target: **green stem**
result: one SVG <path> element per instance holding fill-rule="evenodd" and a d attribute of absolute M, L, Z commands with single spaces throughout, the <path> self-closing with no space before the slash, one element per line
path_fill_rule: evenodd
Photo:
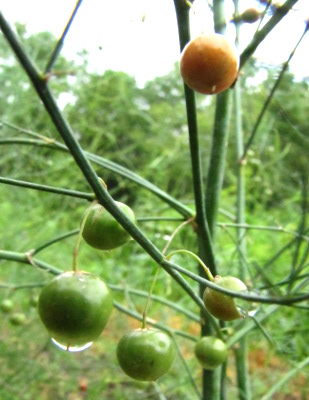
<path fill-rule="evenodd" d="M 164 259 L 160 264 L 165 269 L 172 270 L 178 270 L 200 283 L 214 290 L 230 296 L 234 298 L 238 298 L 252 303 L 271 304 L 275 304 L 285 306 L 291 306 L 309 299 L 309 293 L 291 295 L 291 294 L 280 297 L 272 297 L 243 293 L 240 291 L 232 291 L 219 286 L 197 275 L 193 274 L 181 267 Z M 62 273 L 62 271 L 44 262 L 37 259 L 32 258 L 33 264 L 28 257 L 31 256 L 31 252 L 27 253 L 22 253 L 0 250 L 0 259 L 4 259 L 33 265 L 54 274 Z M 195 294 L 190 285 L 184 280 L 182 278 L 179 283 L 192 299 L 200 308 L 204 318 L 207 317 L 215 330 L 218 336 L 222 336 L 221 330 L 215 319 L 211 316 L 205 307 L 201 298 Z"/>
<path fill-rule="evenodd" d="M 213 131 L 211 150 L 207 176 L 206 195 L 204 207 L 205 207 L 206 217 L 212 239 L 215 240 L 215 230 L 217 217 L 219 209 L 220 198 L 223 181 L 226 153 L 228 138 L 230 103 L 230 89 L 216 96 L 216 100 L 215 117 Z M 225 385 L 224 369 L 219 369 L 212 371 L 203 370 L 203 389 L 205 398 L 211 400 L 220 398 L 225 391 L 224 385 Z M 213 0 L 213 15 L 215 32 L 224 34 L 226 29 L 225 12 L 225 0 Z M 202 335 L 209 335 L 213 334 L 212 329 L 207 323 L 202 328 Z M 211 388 L 211 394 L 207 396 L 207 392 L 209 385 Z M 213 274 L 217 275 L 219 272 L 210 268 Z M 206 264 L 210 267 L 212 265 Z"/>
<path fill-rule="evenodd" d="M 196 111 L 195 96 L 194 92 L 184 84 L 184 90 L 185 96 L 190 148 L 192 173 L 193 177 L 193 186 L 196 210 L 196 222 L 197 228 L 196 230 L 198 242 L 198 252 L 199 256 L 208 266 L 212 274 L 216 275 L 217 271 L 210 228 L 206 216 L 201 159 L 199 147 L 198 131 Z M 189 10 L 188 4 L 181 0 L 174 0 L 178 29 L 180 48 L 181 52 L 190 39 Z M 214 400 L 218 398 L 217 394 L 216 380 L 212 371 L 203 370 L 202 387 L 202 400 Z M 211 324 L 208 317 L 202 319 L 201 330 L 202 335 L 209 334 L 213 324 Z M 205 274 L 203 268 L 199 265 L 199 275 Z M 199 291 L 201 297 L 204 289 L 201 283 Z"/>
<path fill-rule="evenodd" d="M 106 169 L 119 175 L 124 177 L 129 180 L 146 189 L 168 204 L 186 218 L 193 217 L 194 213 L 192 210 L 150 182 L 131 171 L 120 165 L 96 155 L 85 151 L 84 153 L 90 161 L 105 168 Z M 41 135 L 29 130 L 24 129 L 12 124 L 0 120 L 2 124 L 10 128 L 42 140 L 18 138 L 8 139 L 0 139 L 0 145 L 19 144 L 32 145 L 46 147 L 62 151 L 69 152 L 69 149 L 63 144 L 53 139 Z"/>
<path fill-rule="evenodd" d="M 221 193 L 224 175 L 226 154 L 228 142 L 231 98 L 231 90 L 228 90 L 216 96 L 216 103 L 215 118 L 211 151 L 208 173 L 206 193 L 206 206 L 207 218 L 211 234 L 214 235 L 218 213 Z"/>
<path fill-rule="evenodd" d="M 256 323 L 252 320 L 240 329 L 238 329 L 234 335 L 229 339 L 228 339 L 226 344 L 228 348 L 231 348 L 236 345 L 240 340 L 257 327 Z M 254 318 L 260 323 L 266 319 L 270 316 L 275 312 L 280 309 L 280 305 L 272 305 L 265 310 L 264 311 L 263 313 Z"/>
<path fill-rule="evenodd" d="M 16 284 L 17 285 L 2 283 L 0 284 L 0 288 L 3 289 L 8 289 L 14 291 L 22 289 L 29 289 L 38 288 L 44 286 L 44 283 L 40 282 L 34 282 L 34 283 Z"/>
<path fill-rule="evenodd" d="M 199 257 L 194 253 L 190 251 L 183 249 L 179 250 L 177 250 L 173 251 L 166 256 L 167 259 L 169 259 L 175 254 L 179 254 L 181 253 L 188 254 L 197 260 L 205 272 L 209 280 L 212 282 L 214 281 L 214 278 L 209 268 L 207 268 L 207 267 L 201 259 L 200 257 Z"/>
<path fill-rule="evenodd" d="M 176 228 L 170 237 L 164 248 L 162 252 L 162 254 L 165 254 L 170 245 L 178 232 L 185 226 L 188 224 L 193 223 L 194 219 L 195 218 L 190 218 L 190 219 L 185 221 Z"/>
<path fill-rule="evenodd" d="M 278 7 L 276 11 L 269 21 L 264 25 L 262 29 L 257 32 L 256 33 L 251 42 L 242 53 L 240 59 L 240 70 L 244 65 L 250 58 L 261 43 L 267 36 L 271 31 L 285 16 L 292 8 L 296 4 L 298 0 L 287 0 L 282 6 Z"/>
<path fill-rule="evenodd" d="M 161 221 L 175 222 L 179 222 L 183 221 L 183 218 L 179 217 L 162 217 L 151 216 L 147 217 L 138 217 L 137 220 L 139 222 L 144 222 Z M 184 223 L 187 223 L 187 221 L 184 221 Z M 164 251 L 161 252 L 164 254 Z"/>
<path fill-rule="evenodd" d="M 145 306 L 143 313 L 142 325 L 142 329 L 146 329 L 147 313 L 151 298 L 154 287 L 157 280 L 158 275 L 160 270 L 160 267 L 157 267 L 149 292 L 147 298 Z"/>
<path fill-rule="evenodd" d="M 9 252 L 11 251 L 0 250 L 0 259 L 4 259 L 10 261 L 14 261 L 25 264 L 32 265 L 48 272 L 52 274 L 57 275 L 61 274 L 63 271 L 58 269 L 53 266 L 35 258 L 30 259 L 29 254 L 25 253 Z"/>
<path fill-rule="evenodd" d="M 309 25 L 307 22 L 305 29 L 297 43 L 292 51 L 289 56 L 286 62 L 284 63 L 279 75 L 274 84 L 259 114 L 254 126 L 251 134 L 247 142 L 243 152 L 242 159 L 245 159 L 248 151 L 252 144 L 257 132 L 261 122 L 270 103 L 276 91 L 277 90 L 282 79 L 289 66 L 291 60 L 304 37 L 308 30 Z"/>
<path fill-rule="evenodd" d="M 294 236 L 296 238 L 301 239 L 308 242 L 309 240 L 309 236 L 307 236 L 298 232 L 289 230 L 286 229 L 281 226 L 271 226 L 255 225 L 251 225 L 244 223 L 217 223 L 217 226 L 224 228 L 231 227 L 238 229 L 247 230 L 261 230 L 268 231 L 281 232 L 290 235 Z"/>
<path fill-rule="evenodd" d="M 235 123 L 236 145 L 237 180 L 236 216 L 236 223 L 240 225 L 245 224 L 245 200 L 246 196 L 245 177 L 245 170 L 246 164 L 241 159 L 242 155 L 244 152 L 244 143 L 242 123 L 242 112 L 241 95 L 240 78 L 239 78 L 234 88 L 234 103 Z M 251 400 L 251 390 L 248 359 L 248 348 L 247 337 L 245 336 L 239 341 L 238 346 L 235 350 L 239 400 Z M 237 248 L 238 254 L 239 276 L 242 281 L 246 281 L 248 275 L 246 270 L 247 266 L 246 261 L 246 256 L 247 248 L 245 238 L 246 230 L 239 226 L 237 227 Z M 238 45 L 239 42 L 240 26 L 236 24 L 236 44 Z M 239 7 L 238 0 L 234 0 L 235 15 L 239 15 Z"/>
<path fill-rule="evenodd" d="M 271 346 L 272 347 L 276 346 L 275 345 L 275 343 L 271 336 L 268 333 L 257 318 L 254 316 L 250 316 L 250 317 L 253 321 L 256 326 L 261 332 L 264 336 Z"/>
<path fill-rule="evenodd" d="M 42 244 L 36 248 L 31 250 L 31 255 L 33 256 L 38 253 L 42 251 L 48 247 L 64 239 L 78 234 L 79 233 L 79 229 L 74 229 L 74 230 L 67 232 L 56 237 Z"/>
<path fill-rule="evenodd" d="M 76 244 L 74 248 L 73 255 L 73 271 L 76 272 L 78 271 L 78 255 L 80 244 L 82 239 L 82 235 L 87 219 L 88 216 L 91 211 L 91 207 L 89 207 L 84 214 L 82 220 L 79 232 L 78 233 Z"/>
<path fill-rule="evenodd" d="M 302 370 L 304 370 L 307 365 L 309 365 L 309 357 L 306 357 L 302 362 L 298 363 L 296 367 L 291 370 L 281 379 L 274 385 L 268 393 L 263 396 L 261 400 L 269 400 L 273 399 L 274 394 L 284 385 L 297 373 Z"/>
<path fill-rule="evenodd" d="M 209 228 L 207 223 L 204 205 L 205 205 L 204 197 L 202 169 L 198 134 L 198 130 L 195 95 L 192 89 L 191 89 L 186 85 L 184 85 L 184 91 L 185 97 L 187 118 L 189 138 L 191 160 L 193 187 L 196 211 L 196 220 L 197 227 L 196 231 L 198 236 L 199 246 L 200 248 L 202 243 L 202 249 L 199 249 L 201 257 L 204 259 L 213 274 L 216 275 L 216 265 L 212 241 Z M 177 20 L 180 48 L 181 52 L 190 39 L 189 14 L 189 8 L 186 3 L 181 0 L 174 0 Z"/>
<path fill-rule="evenodd" d="M 173 334 L 177 335 L 190 340 L 194 342 L 197 340 L 195 336 L 191 335 L 186 332 L 174 329 L 169 328 L 164 324 L 160 324 L 162 323 L 155 322 L 151 319 L 147 319 L 146 322 L 149 325 L 155 327 L 172 335 Z M 137 320 L 142 322 L 143 320 L 143 316 L 136 312 L 128 309 L 116 301 L 114 301 L 114 307 L 119 311 Z"/>
<path fill-rule="evenodd" d="M 177 311 L 178 313 L 182 313 L 184 315 L 188 318 L 198 323 L 200 322 L 200 318 L 195 314 L 183 307 L 182 307 L 177 303 L 168 300 L 164 297 L 162 297 L 152 294 L 151 296 L 151 300 L 162 304 Z M 141 297 L 146 298 L 148 297 L 149 293 L 140 290 L 128 288 L 127 287 L 125 288 L 121 286 L 110 284 L 109 285 L 109 286 L 113 291 L 126 292 L 133 295 Z"/>
<path fill-rule="evenodd" d="M 302 236 L 306 230 L 308 213 L 308 179 L 307 174 L 303 174 L 302 179 L 302 195 L 301 214 L 298 231 L 299 235 Z M 296 243 L 293 258 L 291 270 L 289 275 L 290 281 L 289 290 L 293 287 L 294 281 L 297 276 L 297 274 L 301 271 L 303 262 L 306 258 L 302 259 L 298 265 L 298 263 L 301 253 L 302 244 L 302 240 L 300 238 Z M 306 251 L 303 252 L 303 256 L 309 253 L 309 245 Z"/>
<path fill-rule="evenodd" d="M 78 10 L 78 9 L 82 2 L 82 0 L 78 0 L 76 4 L 68 22 L 59 40 L 58 41 L 56 46 L 49 60 L 45 69 L 44 74 L 45 76 L 50 73 L 56 61 L 56 60 L 60 53 L 64 44 L 64 41 L 67 34 L 70 28 L 74 18 Z"/>
<path fill-rule="evenodd" d="M 196 382 L 193 376 L 190 368 L 184 356 L 183 355 L 181 350 L 178 344 L 173 335 L 172 334 L 172 338 L 179 357 L 189 378 L 190 381 L 196 394 L 198 399 L 201 399 L 201 394 Z"/>
<path fill-rule="evenodd" d="M 58 187 L 53 187 L 45 185 L 32 183 L 3 177 L 0 177 L 0 183 L 19 187 L 22 187 L 35 190 L 58 194 L 77 198 L 85 199 L 91 201 L 95 199 L 95 197 L 92 193 L 88 193 L 77 191 L 67 189 L 63 189 Z"/>
<path fill-rule="evenodd" d="M 240 400 L 247 400 L 251 399 L 251 391 L 249 374 L 248 369 L 248 352 L 247 337 L 243 336 L 239 342 L 237 348 L 235 349 L 236 363 L 237 378 L 238 386 L 238 395 Z"/>

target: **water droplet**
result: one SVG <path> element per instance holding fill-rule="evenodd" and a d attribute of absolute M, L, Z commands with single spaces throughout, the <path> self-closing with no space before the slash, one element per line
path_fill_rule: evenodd
<path fill-rule="evenodd" d="M 62 350 L 69 352 L 80 352 L 90 348 L 93 343 L 94 342 L 89 342 L 85 344 L 77 346 L 78 345 L 72 346 L 66 344 L 62 344 L 53 338 L 51 338 L 51 340 L 56 346 Z"/>
<path fill-rule="evenodd" d="M 251 301 L 247 301 L 239 298 L 235 298 L 235 302 L 237 307 L 243 318 L 246 318 L 247 316 L 252 317 L 256 315 L 260 308 L 260 303 L 256 303 Z M 243 294 L 253 295 L 257 296 L 260 294 L 256 291 L 250 290 L 246 291 L 242 291 Z"/>

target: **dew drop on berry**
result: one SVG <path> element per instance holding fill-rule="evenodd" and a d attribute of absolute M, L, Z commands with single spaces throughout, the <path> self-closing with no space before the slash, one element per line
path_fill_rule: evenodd
<path fill-rule="evenodd" d="M 53 338 L 51 338 L 52 343 L 56 346 L 62 350 L 69 352 L 75 353 L 76 352 L 80 352 L 90 348 L 93 343 L 94 342 L 89 342 L 85 344 L 81 345 L 76 345 L 72 346 L 65 344 L 63 344 L 59 342 Z"/>
<path fill-rule="evenodd" d="M 239 298 L 235 298 L 235 303 L 237 307 L 238 310 L 243 317 L 243 318 L 250 317 L 254 317 L 259 310 L 260 308 L 260 304 L 258 303 L 253 302 L 244 300 Z M 243 294 L 258 296 L 258 295 L 257 291 L 252 290 L 248 290 L 246 291 L 242 291 Z"/>

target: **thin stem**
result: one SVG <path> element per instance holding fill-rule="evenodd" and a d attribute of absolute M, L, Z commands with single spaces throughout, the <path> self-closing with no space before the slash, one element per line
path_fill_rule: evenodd
<path fill-rule="evenodd" d="M 151 296 L 151 300 L 162 304 L 177 311 L 179 313 L 181 313 L 192 320 L 198 323 L 200 322 L 200 318 L 195 314 L 183 307 L 182 307 L 177 303 L 168 300 L 164 297 L 162 297 L 152 294 Z M 133 295 L 141 297 L 146 298 L 148 297 L 149 293 L 140 290 L 134 289 L 129 288 L 111 284 L 109 284 L 110 289 L 114 291 L 126 292 Z"/>
<path fill-rule="evenodd" d="M 290 235 L 294 236 L 296 238 L 302 239 L 305 241 L 309 242 L 309 236 L 307 236 L 303 234 L 299 234 L 299 232 L 288 230 L 284 228 L 281 226 L 271 226 L 255 225 L 251 225 L 244 223 L 232 223 L 218 222 L 217 224 L 219 227 L 226 228 L 230 227 L 238 229 L 253 230 L 259 230 L 268 231 L 281 232 Z"/>
<path fill-rule="evenodd" d="M 85 151 L 84 153 L 90 161 L 105 168 L 106 169 L 119 175 L 124 177 L 129 180 L 146 189 L 168 204 L 186 218 L 193 217 L 194 213 L 192 210 L 150 182 L 124 167 L 111 161 L 91 153 Z M 24 129 L 12 124 L 0 120 L 0 123 L 10 128 L 34 137 L 41 139 L 41 140 L 13 138 L 14 139 L 0 139 L 0 145 L 19 144 L 42 146 L 62 151 L 69 152 L 69 149 L 63 144 L 55 140 L 28 130 Z"/>
<path fill-rule="evenodd" d="M 14 291 L 22 289 L 27 289 L 38 288 L 44 286 L 44 283 L 40 282 L 34 282 L 34 283 L 16 284 L 16 285 L 4 283 L 1 283 L 0 286 L 1 289 L 8 289 Z"/>
<path fill-rule="evenodd" d="M 269 400 L 273 399 L 274 394 L 284 385 L 297 373 L 302 370 L 308 365 L 309 365 L 309 356 L 302 361 L 303 362 L 298 363 L 296 367 L 291 370 L 274 385 L 268 393 L 263 396 L 261 400 Z"/>
<path fill-rule="evenodd" d="M 188 364 L 185 359 L 179 346 L 173 335 L 172 334 L 172 338 L 177 351 L 178 355 L 191 383 L 195 392 L 197 395 L 198 399 L 201 399 L 201 394 L 199 389 L 193 376 L 192 375 L 191 370 L 188 365 Z"/>
<path fill-rule="evenodd" d="M 265 329 L 262 325 L 260 321 L 254 316 L 250 316 L 251 320 L 252 319 L 256 326 L 262 333 L 271 346 L 274 346 L 274 340 L 272 338 Z"/>
<path fill-rule="evenodd" d="M 214 235 L 219 206 L 221 191 L 224 177 L 226 153 L 228 140 L 230 113 L 231 99 L 231 91 L 229 90 L 219 94 L 216 98 L 216 105 L 215 118 L 211 150 L 207 181 L 206 196 L 206 208 L 207 218 L 210 230 L 213 236 Z"/>
<path fill-rule="evenodd" d="M 79 229 L 74 229 L 74 230 L 67 232 L 56 237 L 44 243 L 36 248 L 31 250 L 30 252 L 33 257 L 36 253 L 37 254 L 50 246 L 62 240 L 75 235 L 79 233 Z"/>
<path fill-rule="evenodd" d="M 177 222 L 183 221 L 183 220 L 183 218 L 179 217 L 162 217 L 151 216 L 147 217 L 138 217 L 137 220 L 139 222 L 145 222 L 160 221 Z M 186 221 L 184 221 L 184 222 L 188 222 Z"/>
<path fill-rule="evenodd" d="M 309 28 L 309 24 L 307 22 L 305 29 L 297 43 L 292 51 L 289 56 L 286 62 L 284 63 L 279 75 L 274 84 L 259 114 L 250 136 L 246 144 L 241 158 L 244 160 L 246 157 L 247 153 L 250 148 L 257 133 L 259 127 L 267 109 L 274 95 L 280 84 L 285 72 L 287 71 L 289 64 L 297 49 L 303 39 Z"/>
<path fill-rule="evenodd" d="M 306 173 L 302 178 L 302 206 L 301 204 L 302 209 L 299 226 L 298 231 L 301 236 L 304 234 L 306 228 L 308 205 L 308 179 Z M 295 247 L 290 275 L 289 274 L 290 282 L 289 288 L 290 290 L 294 282 L 294 279 L 297 275 L 301 269 L 302 265 L 302 262 L 299 267 L 301 268 L 297 267 L 299 258 L 301 253 L 301 247 L 302 243 L 301 239 L 298 239 Z"/>
<path fill-rule="evenodd" d="M 31 263 L 29 259 L 29 254 L 25 253 L 9 252 L 11 251 L 0 250 L 0 259 L 4 259 L 6 260 L 13 261 L 34 266 L 46 271 L 52 274 L 57 275 L 61 274 L 63 271 L 58 269 L 53 266 L 35 258 L 34 257 Z"/>
<path fill-rule="evenodd" d="M 250 332 L 255 329 L 256 329 L 256 325 L 251 318 L 251 321 L 245 325 L 240 329 L 236 331 L 232 337 L 228 339 L 226 343 L 228 348 L 232 348 L 235 345 L 244 337 Z M 264 313 L 255 318 L 260 323 L 262 322 L 270 316 L 275 312 L 280 309 L 280 305 L 273 305 L 269 307 L 265 311 L 264 309 Z"/>
<path fill-rule="evenodd" d="M 287 0 L 282 6 L 278 7 L 276 11 L 269 21 L 265 24 L 263 28 L 256 33 L 251 42 L 242 53 L 240 59 L 240 70 L 250 58 L 253 54 L 257 48 L 277 24 L 281 21 L 297 2 L 299 0 Z"/>
<path fill-rule="evenodd" d="M 216 265 L 212 241 L 210 231 L 206 219 L 202 171 L 200 149 L 199 144 L 195 94 L 187 85 L 184 85 L 184 89 L 189 138 L 191 162 L 193 185 L 196 213 L 196 221 L 197 227 L 196 231 L 198 236 L 199 249 L 201 257 L 205 260 L 213 274 L 216 275 Z M 174 0 L 178 29 L 180 48 L 181 52 L 190 39 L 189 14 L 189 7 L 181 0 Z"/>
<path fill-rule="evenodd" d="M 73 271 L 76 272 L 78 271 L 78 254 L 80 245 L 82 238 L 82 236 L 87 219 L 92 209 L 89 207 L 86 211 L 82 219 L 82 220 L 76 243 L 73 253 Z"/>
<path fill-rule="evenodd" d="M 196 112 L 195 93 L 185 84 L 184 89 L 189 136 L 192 175 L 194 195 L 196 211 L 196 220 L 197 228 L 196 230 L 198 242 L 199 255 L 202 260 L 206 262 L 213 275 L 217 275 L 217 270 L 211 234 L 206 216 L 203 183 L 203 178 L 199 145 L 197 118 Z M 189 7 L 183 0 L 174 0 L 178 29 L 180 48 L 181 52 L 190 39 Z M 215 382 L 213 373 L 203 370 L 202 391 L 202 396 L 203 400 L 216 400 L 213 396 L 215 392 Z M 201 332 L 204 336 L 211 327 L 215 327 L 211 321 L 210 314 L 201 325 Z M 203 291 L 202 283 L 199 288 L 200 297 Z M 203 269 L 199 265 L 199 274 L 203 275 Z"/>
<path fill-rule="evenodd" d="M 271 282 L 259 288 L 259 290 L 263 290 L 272 289 L 277 286 L 282 286 L 290 284 L 290 277 L 288 276 L 287 278 L 279 282 L 273 283 Z M 293 278 L 293 281 L 294 283 L 298 281 L 298 280 L 302 280 L 308 278 L 309 278 L 309 273 L 304 274 L 298 275 Z"/>
<path fill-rule="evenodd" d="M 190 223 L 193 223 L 194 219 L 195 218 L 190 218 L 189 220 L 185 221 L 180 225 L 176 228 L 170 237 L 164 248 L 162 252 L 162 254 L 165 254 L 167 250 L 172 242 L 177 233 L 186 225 Z"/>
<path fill-rule="evenodd" d="M 70 28 L 76 14 L 82 2 L 82 0 L 78 0 L 76 4 L 68 22 L 61 36 L 58 41 L 56 46 L 49 60 L 48 61 L 44 71 L 45 76 L 49 75 L 64 45 L 65 38 Z"/>
<path fill-rule="evenodd" d="M 245 224 L 245 209 L 246 189 L 245 185 L 246 181 L 245 174 L 245 170 L 246 164 L 241 161 L 241 156 L 244 151 L 244 145 L 242 121 L 242 111 L 241 96 L 240 77 L 239 77 L 234 87 L 234 102 L 235 124 L 236 146 L 237 181 L 236 217 L 236 224 Z M 249 370 L 248 359 L 248 348 L 247 337 L 245 336 L 239 341 L 237 349 L 235 349 L 237 378 L 239 397 L 240 400 L 251 400 L 251 390 Z M 247 279 L 247 268 L 246 255 L 247 249 L 245 237 L 246 231 L 238 225 L 236 233 L 237 233 L 237 247 L 239 271 L 240 279 L 244 281 Z M 236 28 L 236 45 L 240 44 L 239 43 L 240 27 L 237 23 Z M 239 7 L 238 0 L 234 0 L 234 5 L 235 15 L 239 15 Z"/>
<path fill-rule="evenodd" d="M 22 187 L 35 190 L 63 195 L 88 200 L 90 201 L 95 199 L 95 197 L 92 193 L 88 193 L 61 188 L 57 187 L 53 187 L 45 185 L 13 179 L 10 178 L 0 177 L 0 183 L 19 187 Z"/>
<path fill-rule="evenodd" d="M 152 381 L 152 384 L 156 393 L 158 396 L 158 400 L 167 400 L 166 396 L 165 395 L 161 389 L 159 385 L 155 380 L 153 383 Z"/>
<path fill-rule="evenodd" d="M 144 310 L 142 316 L 143 314 L 142 325 L 142 329 L 144 329 L 146 328 L 147 314 L 148 309 L 152 294 L 160 269 L 160 267 L 157 267 L 149 292 L 147 298 Z"/>
<path fill-rule="evenodd" d="M 191 335 L 186 332 L 174 329 L 169 328 L 165 325 L 157 322 L 151 319 L 147 319 L 146 322 L 148 325 L 153 326 L 172 335 L 173 334 L 183 337 L 190 340 L 194 342 L 198 341 L 197 340 L 195 336 Z M 143 318 L 140 314 L 126 308 L 116 301 L 114 301 L 114 307 L 119 311 L 137 320 L 142 322 Z"/>
<path fill-rule="evenodd" d="M 184 249 L 180 249 L 182 250 L 177 250 L 173 251 L 166 256 L 167 259 L 170 259 L 174 254 L 185 253 L 183 254 L 188 254 L 197 260 L 198 262 L 204 270 L 209 280 L 212 282 L 214 281 L 214 278 L 209 268 L 207 268 L 207 267 L 201 259 L 201 258 L 192 252 Z"/>
<path fill-rule="evenodd" d="M 206 200 L 205 204 L 208 223 L 211 234 L 214 238 L 217 217 L 219 209 L 220 198 L 224 175 L 225 167 L 226 153 L 228 142 L 230 116 L 231 96 L 231 90 L 227 90 L 216 96 L 215 114 L 210 159 L 208 169 L 206 193 Z M 224 0 L 215 0 L 213 3 L 214 6 L 213 13 L 215 32 L 222 34 L 225 34 L 226 29 L 225 12 L 225 4 Z"/>

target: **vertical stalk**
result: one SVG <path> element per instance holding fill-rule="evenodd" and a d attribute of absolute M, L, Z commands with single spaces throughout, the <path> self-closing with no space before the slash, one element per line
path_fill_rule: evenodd
<path fill-rule="evenodd" d="M 212 236 L 214 236 L 219 206 L 220 198 L 223 182 L 225 166 L 226 152 L 228 140 L 231 98 L 231 91 L 229 90 L 217 95 L 216 101 L 215 120 L 214 125 L 212 145 L 208 173 L 206 195 L 206 209 L 208 225 Z"/>
<path fill-rule="evenodd" d="M 216 96 L 216 105 L 212 144 L 209 167 L 208 172 L 206 194 L 206 200 L 205 204 L 206 208 L 207 219 L 211 235 L 214 237 L 216 223 L 218 212 L 225 167 L 226 151 L 228 143 L 229 123 L 230 118 L 231 90 L 226 90 Z M 224 0 L 213 0 L 213 5 L 215 32 L 224 34 L 226 25 L 225 19 Z"/>
<path fill-rule="evenodd" d="M 216 96 L 216 103 L 214 127 L 213 132 L 212 145 L 208 170 L 205 206 L 207 220 L 211 236 L 214 240 L 215 229 L 219 206 L 221 192 L 224 174 L 226 153 L 228 138 L 230 111 L 230 89 Z M 225 376 L 226 371 L 224 367 L 210 372 L 204 370 L 204 382 L 211 381 L 213 386 L 213 399 L 224 399 L 226 391 L 225 386 L 226 381 Z M 224 35 L 226 26 L 224 4 L 225 0 L 213 0 L 213 14 L 215 31 Z M 203 328 L 202 335 L 210 335 L 214 332 L 207 323 Z"/>
<path fill-rule="evenodd" d="M 193 187 L 195 200 L 197 233 L 199 252 L 199 256 L 206 264 L 213 275 L 217 275 L 212 243 L 211 236 L 206 216 L 203 183 L 201 160 L 199 145 L 198 131 L 196 111 L 195 94 L 190 88 L 185 85 L 184 86 L 189 135 L 191 162 L 193 177 Z M 180 49 L 181 51 L 190 39 L 189 12 L 189 7 L 184 0 L 174 0 L 179 34 Z M 220 396 L 220 382 L 217 372 L 203 370 L 202 385 L 202 400 L 219 400 Z M 212 333 L 211 325 L 210 321 L 206 320 L 204 316 L 201 316 L 201 335 L 204 336 Z M 202 277 L 205 274 L 203 268 L 199 266 L 199 273 Z M 202 296 L 204 290 L 204 286 L 200 284 L 200 295 Z"/>
<path fill-rule="evenodd" d="M 237 83 L 234 93 L 235 111 L 235 126 L 237 149 L 237 159 L 238 163 L 237 168 L 237 201 L 236 224 L 245 224 L 245 162 L 241 158 L 244 149 L 243 144 L 243 137 L 241 119 L 241 91 L 239 83 Z M 240 340 L 238 349 L 235 352 L 236 359 L 237 377 L 239 392 L 239 399 L 244 400 L 249 400 L 251 399 L 249 375 L 248 370 L 247 345 L 246 335 Z M 246 273 L 244 260 L 244 256 L 246 253 L 245 231 L 241 228 L 237 228 L 237 236 L 239 259 L 239 273 L 240 279 L 245 280 L 246 278 Z"/>
<path fill-rule="evenodd" d="M 203 181 L 198 131 L 195 94 L 187 85 L 184 85 L 184 89 L 189 137 L 191 161 L 194 194 L 196 214 L 197 233 L 199 240 L 199 247 L 202 247 L 202 253 L 200 256 L 210 270 L 213 275 L 216 275 L 216 270 L 215 261 L 211 237 L 206 218 L 204 204 Z M 185 1 L 179 0 L 174 0 L 179 34 L 180 50 L 182 50 L 190 39 L 189 8 Z"/>
<path fill-rule="evenodd" d="M 236 223 L 243 226 L 245 223 L 245 197 L 246 193 L 245 180 L 245 161 L 242 157 L 244 150 L 244 142 L 242 124 L 241 85 L 239 79 L 234 88 L 234 101 L 235 123 L 236 145 L 237 169 L 237 188 L 236 211 Z M 248 359 L 247 338 L 245 335 L 239 342 L 239 347 L 235 350 L 237 377 L 239 396 L 239 400 L 250 400 L 251 396 L 250 381 L 248 369 Z M 246 280 L 246 267 L 245 263 L 246 253 L 246 242 L 245 238 L 246 232 L 243 228 L 239 227 L 237 229 L 237 234 L 239 274 L 241 280 Z M 235 15 L 239 15 L 238 0 L 234 0 L 235 10 Z M 236 24 L 236 42 L 238 45 L 239 35 L 239 26 Z"/>

